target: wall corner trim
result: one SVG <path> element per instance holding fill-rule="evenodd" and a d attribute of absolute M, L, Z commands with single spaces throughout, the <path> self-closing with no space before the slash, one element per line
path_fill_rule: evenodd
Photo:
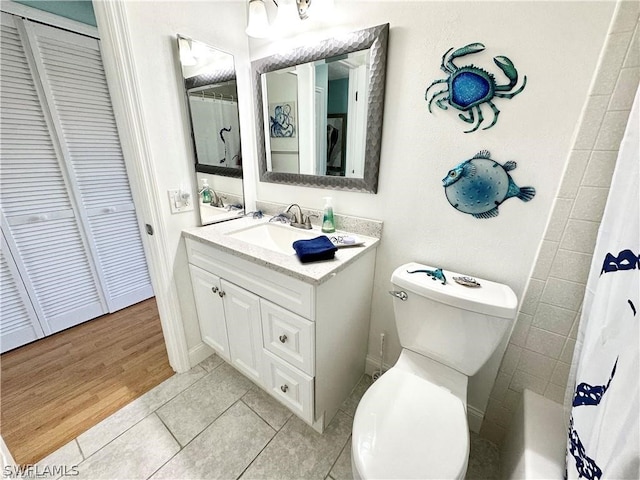
<path fill-rule="evenodd" d="M 173 263 L 170 249 L 167 239 L 167 230 L 157 194 L 158 186 L 144 118 L 142 101 L 134 64 L 130 33 L 127 22 L 125 2 L 117 0 L 94 2 L 96 18 L 101 36 L 101 46 L 105 71 L 116 115 L 127 170 L 129 177 L 152 281 L 155 293 L 170 365 L 178 374 L 190 369 L 189 353 L 180 310 L 177 288 L 171 267 Z M 142 228 L 146 222 L 154 227 L 155 235 L 148 236 Z"/>

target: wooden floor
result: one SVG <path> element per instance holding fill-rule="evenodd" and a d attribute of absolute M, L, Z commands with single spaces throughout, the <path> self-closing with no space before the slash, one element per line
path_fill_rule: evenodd
<path fill-rule="evenodd" d="M 106 315 L 4 354 L 0 358 L 1 386 L 0 394 L 1 422 L 0 431 L 17 464 L 32 464 L 43 458 L 133 400 L 171 376 L 173 372 L 169 365 L 155 300 L 153 298 L 112 314 Z"/>

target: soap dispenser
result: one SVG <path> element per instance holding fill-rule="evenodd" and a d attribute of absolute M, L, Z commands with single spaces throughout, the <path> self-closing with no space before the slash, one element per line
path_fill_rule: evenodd
<path fill-rule="evenodd" d="M 325 233 L 331 233 L 335 232 L 335 227 L 333 211 L 332 202 L 331 204 L 332 197 L 324 197 L 325 202 L 324 209 L 322 226 L 321 230 Z"/>
<path fill-rule="evenodd" d="M 199 192 L 201 196 L 202 202 L 204 204 L 209 204 L 212 202 L 212 198 L 211 189 L 206 178 L 202 178 L 201 180 L 202 184 L 202 187 Z"/>

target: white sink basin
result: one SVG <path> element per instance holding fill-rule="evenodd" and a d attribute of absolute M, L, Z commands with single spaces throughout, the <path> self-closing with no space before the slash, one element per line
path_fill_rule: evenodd
<path fill-rule="evenodd" d="M 296 254 L 291 244 L 295 241 L 314 238 L 320 235 L 317 231 L 307 230 L 300 229 L 286 225 L 271 223 L 263 223 L 238 230 L 230 232 L 226 234 L 230 237 L 280 253 L 288 255 Z"/>

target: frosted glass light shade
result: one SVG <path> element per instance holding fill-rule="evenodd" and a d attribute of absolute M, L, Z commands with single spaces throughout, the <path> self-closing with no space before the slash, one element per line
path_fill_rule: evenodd
<path fill-rule="evenodd" d="M 280 37 L 296 33 L 299 29 L 301 24 L 301 20 L 298 13 L 296 0 L 279 0 L 277 15 L 273 24 L 274 36 L 276 37 Z"/>
<path fill-rule="evenodd" d="M 269 23 L 265 5 L 263 0 L 250 0 L 249 4 L 248 25 L 246 29 L 246 34 L 252 37 L 259 38 L 264 38 L 268 36 L 269 32 Z"/>

